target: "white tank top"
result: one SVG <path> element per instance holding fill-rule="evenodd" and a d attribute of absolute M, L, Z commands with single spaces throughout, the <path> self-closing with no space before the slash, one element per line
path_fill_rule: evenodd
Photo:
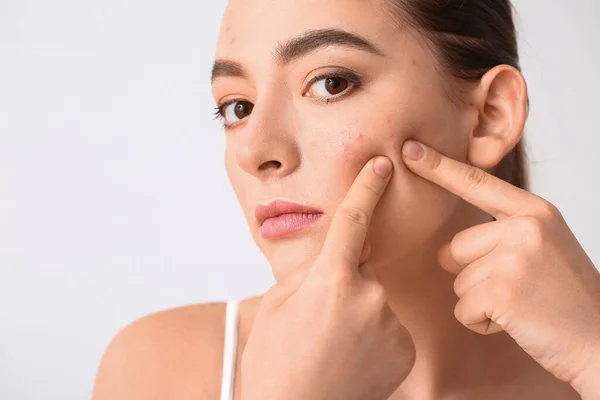
<path fill-rule="evenodd" d="M 227 302 L 225 316 L 224 353 L 221 392 L 221 400 L 233 400 L 233 392 L 235 377 L 237 338 L 237 333 L 239 300 L 231 300 Z"/>

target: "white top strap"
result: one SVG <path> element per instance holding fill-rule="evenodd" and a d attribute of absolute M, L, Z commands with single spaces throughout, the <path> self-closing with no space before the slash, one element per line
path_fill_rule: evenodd
<path fill-rule="evenodd" d="M 227 302 L 225 318 L 224 356 L 223 361 L 222 383 L 221 390 L 221 400 L 233 400 L 233 390 L 235 374 L 235 368 L 237 341 L 237 333 L 239 300 L 231 300 Z"/>

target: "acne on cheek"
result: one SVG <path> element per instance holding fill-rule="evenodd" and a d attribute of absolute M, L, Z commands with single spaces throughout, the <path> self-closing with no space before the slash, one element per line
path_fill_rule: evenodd
<path fill-rule="evenodd" d="M 369 159 L 375 155 L 376 142 L 372 135 L 369 135 L 361 131 L 351 130 L 344 130 L 339 134 L 342 139 L 341 148 L 342 150 L 340 156 L 341 160 L 340 165 L 345 169 L 345 173 L 352 171 L 358 173 L 360 170 Z"/>
<path fill-rule="evenodd" d="M 385 126 L 378 127 L 387 131 L 385 132 L 375 132 L 367 133 L 363 131 L 351 130 L 341 130 L 340 135 L 341 139 L 342 137 L 340 158 L 341 164 L 350 169 L 357 172 L 361 169 L 368 160 L 377 155 L 384 155 L 389 157 L 396 166 L 403 167 L 401 152 L 402 145 L 404 141 L 413 132 L 402 132 L 392 128 L 392 118 L 387 118 Z"/>
<path fill-rule="evenodd" d="M 359 131 L 355 131 L 343 130 L 340 132 L 340 136 L 343 140 L 342 145 L 344 157 L 347 159 L 357 155 L 361 151 L 361 147 L 364 147 L 365 135 Z"/>

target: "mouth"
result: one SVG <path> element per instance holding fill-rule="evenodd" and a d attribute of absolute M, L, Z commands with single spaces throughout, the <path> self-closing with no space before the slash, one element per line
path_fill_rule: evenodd
<path fill-rule="evenodd" d="M 267 205 L 258 205 L 255 209 L 255 218 L 260 227 L 260 233 L 263 238 L 270 239 L 283 237 L 306 228 L 323 216 L 323 212 L 315 208 L 300 204 L 286 201 L 277 200 L 271 202 Z"/>

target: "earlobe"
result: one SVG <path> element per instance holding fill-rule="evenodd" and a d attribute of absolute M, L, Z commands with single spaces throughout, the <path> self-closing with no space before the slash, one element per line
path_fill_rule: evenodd
<path fill-rule="evenodd" d="M 470 138 L 468 160 L 473 165 L 486 170 L 491 169 L 500 163 L 504 156 L 514 148 L 522 136 L 527 114 L 527 85 L 520 71 L 509 65 L 500 65 L 490 70 L 483 76 L 477 89 L 476 103 L 479 113 L 478 122 Z"/>

